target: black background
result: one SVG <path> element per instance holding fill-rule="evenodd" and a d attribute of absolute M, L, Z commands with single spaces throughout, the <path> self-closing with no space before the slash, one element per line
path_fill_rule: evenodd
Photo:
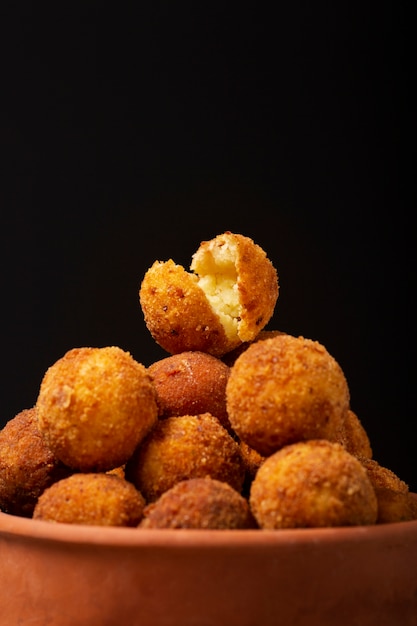
<path fill-rule="evenodd" d="M 139 282 L 153 261 L 171 258 L 187 267 L 200 242 L 228 230 L 248 235 L 263 247 L 278 270 L 281 290 L 271 327 L 312 338 L 323 343 L 344 369 L 351 391 L 351 405 L 368 431 L 376 460 L 395 471 L 417 492 L 414 427 L 415 405 L 411 410 L 411 366 L 415 345 L 413 287 L 413 208 L 410 179 L 413 169 L 408 151 L 414 142 L 410 97 L 414 74 L 409 58 L 409 19 L 400 3 L 303 3 L 255 5 L 153 3 L 149 8 L 132 8 L 140 3 L 119 3 L 107 11 L 90 2 L 53 5 L 16 3 L 2 8 L 1 189 L 1 330 L 2 362 L 0 424 L 34 404 L 44 371 L 71 347 L 119 345 L 146 365 L 164 355 L 146 331 L 138 299 Z"/>

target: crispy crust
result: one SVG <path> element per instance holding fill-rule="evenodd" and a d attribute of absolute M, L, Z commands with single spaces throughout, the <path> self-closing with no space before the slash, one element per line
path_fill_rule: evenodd
<path fill-rule="evenodd" d="M 410 497 L 408 485 L 401 479 L 390 469 L 380 465 L 376 460 L 365 457 L 358 457 L 360 461 L 365 468 L 372 483 L 378 500 L 378 514 L 377 523 L 388 523 L 404 521 L 408 521 L 416 518 L 416 512 L 413 499 Z"/>
<path fill-rule="evenodd" d="M 340 429 L 346 412 L 349 406 L 349 391 L 346 379 L 340 366 L 321 344 L 312 340 L 283 334 L 261 341 L 255 342 L 242 353 L 231 368 L 226 390 L 227 408 L 231 425 L 241 439 L 264 456 L 268 456 L 283 446 L 297 441 L 320 438 L 333 440 Z"/>
<path fill-rule="evenodd" d="M 260 527 L 266 529 L 363 525 L 375 524 L 377 517 L 377 499 L 371 482 L 365 469 L 357 458 L 350 454 L 339 444 L 323 440 L 311 440 L 286 446 L 266 459 L 260 467 L 252 484 L 250 494 L 250 507 Z"/>
<path fill-rule="evenodd" d="M 361 456 L 367 458 L 372 458 L 373 453 L 369 437 L 362 423 L 356 414 L 350 408 L 346 413 L 341 429 L 335 440 L 345 447 L 347 451 L 356 456 Z"/>
<path fill-rule="evenodd" d="M 219 318 L 213 311 L 204 293 L 198 286 L 196 276 L 185 271 L 183 267 L 176 264 L 171 259 L 165 262 L 156 261 L 146 273 L 141 284 L 139 294 L 140 302 L 146 326 L 154 339 L 160 346 L 170 354 L 174 354 L 190 350 L 208 352 L 218 357 L 237 345 L 228 339 Z"/>
<path fill-rule="evenodd" d="M 248 501 L 228 484 L 209 477 L 203 478 L 194 478 L 182 481 L 167 491 L 155 502 L 145 507 L 144 516 L 140 524 L 140 528 L 175 528 L 198 529 L 236 529 L 255 528 L 256 524 L 249 507 Z"/>
<path fill-rule="evenodd" d="M 148 502 L 154 502 L 166 491 L 182 480 L 208 476 L 227 483 L 241 493 L 245 471 L 238 444 L 216 418 L 206 413 L 201 415 L 172 417 L 160 420 L 138 448 L 126 466 L 126 477 L 133 482 Z"/>
<path fill-rule="evenodd" d="M 71 474 L 71 470 L 59 461 L 51 451 L 38 427 L 36 408 L 24 409 L 8 422 L 0 432 L 0 509 L 7 513 L 27 517 L 31 517 L 38 498 L 44 490 L 57 481 Z"/>
<path fill-rule="evenodd" d="M 157 409 L 155 388 L 145 367 L 133 359 L 130 354 L 117 347 L 93 348 L 84 347 L 71 350 L 49 368 L 43 377 L 36 405 L 39 427 L 53 453 L 69 467 L 82 471 L 106 471 L 124 464 L 157 420 Z"/>
<path fill-rule="evenodd" d="M 187 351 L 158 360 L 147 367 L 155 386 L 160 418 L 185 415 L 195 415 L 207 412 L 217 417 L 224 427 L 230 429 L 226 405 L 226 386 L 230 371 L 229 367 L 219 359 L 207 353 L 196 351 Z"/>
<path fill-rule="evenodd" d="M 116 475 L 107 473 L 78 473 L 55 483 L 41 495 L 35 508 L 33 516 L 34 519 L 64 523 L 109 526 L 137 526 L 142 518 L 145 502 L 143 497 L 132 484 Z"/>

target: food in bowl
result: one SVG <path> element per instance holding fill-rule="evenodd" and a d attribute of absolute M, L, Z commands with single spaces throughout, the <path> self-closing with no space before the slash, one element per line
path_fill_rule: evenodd
<path fill-rule="evenodd" d="M 0 506 L 2 511 L 45 519 L 62 523 L 133 526 L 143 532 L 144 517 L 175 500 L 180 520 L 189 506 L 193 519 L 205 523 L 210 502 L 212 483 L 201 483 L 200 514 L 195 512 L 195 491 L 188 490 L 194 480 L 217 481 L 227 493 L 230 488 L 245 500 L 258 533 L 268 528 L 367 526 L 417 518 L 408 486 L 391 483 L 382 489 L 371 470 L 372 448 L 366 430 L 351 406 L 348 382 L 339 363 L 319 341 L 268 328 L 278 296 L 278 272 L 262 248 L 250 238 L 229 231 L 202 243 L 193 257 L 190 274 L 171 261 L 154 263 L 145 273 L 139 289 L 139 300 L 146 325 L 154 338 L 167 352 L 167 356 L 147 367 L 117 346 L 73 348 L 52 364 L 44 374 L 35 406 L 28 410 L 49 463 L 58 465 L 64 473 L 47 472 L 48 480 L 37 482 L 37 492 L 18 468 L 22 458 L 13 454 L 9 434 L 12 424 L 0 434 Z M 70 515 L 49 515 L 54 506 L 43 507 L 54 494 L 65 494 L 68 485 L 76 485 L 77 497 L 71 499 Z M 105 485 L 109 485 L 112 476 L 112 485 L 134 488 L 136 513 L 128 514 L 109 488 L 107 500 Z M 93 480 L 104 498 L 89 497 L 107 512 L 97 516 L 87 505 Z M 180 483 L 181 498 L 174 490 Z"/>

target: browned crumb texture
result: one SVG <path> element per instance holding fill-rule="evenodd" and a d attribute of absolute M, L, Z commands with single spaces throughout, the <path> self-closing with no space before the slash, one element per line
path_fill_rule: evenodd
<path fill-rule="evenodd" d="M 336 436 L 335 441 L 344 446 L 347 451 L 356 456 L 362 456 L 366 458 L 372 458 L 373 453 L 369 437 L 362 423 L 356 414 L 350 408 L 346 414 L 341 427 L 340 431 Z"/>
<path fill-rule="evenodd" d="M 133 359 L 130 354 L 117 347 L 93 348 L 86 347 L 71 350 L 49 368 L 43 378 L 37 402 L 39 426 L 54 454 L 70 467 L 82 471 L 104 471 L 123 465 L 131 455 L 135 447 L 148 432 L 157 419 L 157 409 L 155 388 L 145 367 Z"/>
<path fill-rule="evenodd" d="M 404 521 L 409 521 L 416 518 L 415 500 L 410 495 L 408 485 L 401 479 L 390 469 L 380 465 L 376 460 L 365 457 L 358 457 L 360 461 L 366 470 L 373 486 L 378 500 L 378 516 L 377 523 L 388 523 Z"/>
<path fill-rule="evenodd" d="M 30 517 L 38 498 L 44 490 L 57 480 L 69 475 L 72 471 L 58 460 L 51 451 L 38 427 L 36 409 L 32 408 L 23 410 L 8 422 L 0 432 L 0 509 L 7 513 Z"/>
<path fill-rule="evenodd" d="M 243 352 L 232 366 L 226 390 L 227 406 L 230 423 L 240 438 L 262 455 L 267 456 L 285 445 L 298 441 L 318 438 L 333 439 L 339 431 L 349 406 L 349 390 L 343 371 L 336 361 L 318 341 L 283 334 L 254 343 Z"/>
<path fill-rule="evenodd" d="M 238 444 L 214 416 L 206 413 L 195 416 L 184 416 L 167 418 L 159 421 L 126 465 L 126 477 L 133 482 L 149 503 L 154 501 L 166 491 L 182 480 L 193 478 L 209 476 L 227 483 L 241 493 L 245 471 Z"/>
<path fill-rule="evenodd" d="M 132 484 L 116 475 L 105 473 L 79 473 L 55 483 L 40 496 L 33 515 L 34 519 L 63 523 L 108 526 L 137 526 L 142 517 L 145 504 L 144 498 Z"/>
<path fill-rule="evenodd" d="M 252 484 L 250 494 L 250 503 L 252 511 L 260 527 L 266 529 L 274 529 L 298 527 L 323 527 L 376 524 L 378 508 L 377 499 L 371 482 L 366 471 L 358 459 L 349 453 L 339 444 L 323 440 L 312 440 L 286 446 L 266 459 L 261 466 Z"/>
<path fill-rule="evenodd" d="M 209 353 L 218 356 L 233 348 L 218 317 L 212 310 L 208 301 L 196 281 L 196 277 L 185 270 L 182 266 L 175 264 L 172 259 L 165 262 L 156 261 L 146 273 L 141 284 L 139 295 L 145 323 L 155 341 L 165 350 L 169 353 L 174 354 L 189 350 L 195 350 Z"/>
<path fill-rule="evenodd" d="M 148 371 L 151 376 L 156 389 L 159 414 L 162 418 L 185 415 L 195 415 L 207 412 L 217 417 L 224 427 L 230 428 L 226 405 L 226 386 L 230 371 L 229 367 L 217 358 L 209 354 L 197 351 L 187 351 L 158 360 L 148 367 Z"/>
<path fill-rule="evenodd" d="M 182 481 L 177 484 L 160 496 L 157 501 L 145 507 L 144 516 L 140 524 L 140 528 L 158 528 L 221 529 L 240 529 L 255 528 L 256 524 L 249 507 L 248 501 L 234 489 L 226 483 L 208 477 L 206 478 L 194 478 Z"/>

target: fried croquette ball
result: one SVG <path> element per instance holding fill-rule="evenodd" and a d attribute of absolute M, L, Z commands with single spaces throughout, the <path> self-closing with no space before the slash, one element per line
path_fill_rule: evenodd
<path fill-rule="evenodd" d="M 239 346 L 242 342 L 251 341 L 265 326 L 272 317 L 279 292 L 277 271 L 262 248 L 249 237 L 227 231 L 209 241 L 203 241 L 193 255 L 189 273 L 171 259 L 165 262 L 157 261 L 146 272 L 139 290 L 139 298 L 146 326 L 157 343 L 170 354 L 188 351 L 203 351 L 219 357 Z"/>
<path fill-rule="evenodd" d="M 375 524 L 378 512 L 377 498 L 371 482 L 365 469 L 359 460 L 348 452 L 339 444 L 324 440 L 311 440 L 288 445 L 276 452 L 265 460 L 259 469 L 251 485 L 249 503 L 259 526 L 263 529 L 271 529 L 317 527 L 333 527 Z"/>
<path fill-rule="evenodd" d="M 168 528 L 181 529 L 243 529 L 256 528 L 256 523 L 252 514 L 247 500 L 227 483 L 207 477 L 205 478 L 195 478 L 179 482 L 160 496 L 157 501 L 146 506 L 144 512 L 144 516 L 139 525 L 140 528 L 164 529 Z"/>
<path fill-rule="evenodd" d="M 415 511 L 413 511 L 413 502 L 410 497 L 408 485 L 401 479 L 390 469 L 381 465 L 374 459 L 363 457 L 358 457 L 366 470 L 373 486 L 378 500 L 378 514 L 377 523 L 381 524 L 394 522 L 407 521 L 415 519 Z"/>
<path fill-rule="evenodd" d="M 335 441 L 344 446 L 347 451 L 356 456 L 362 456 L 366 458 L 372 458 L 373 452 L 368 435 L 362 423 L 356 413 L 349 409 L 346 414 L 340 431 L 337 435 Z"/>
<path fill-rule="evenodd" d="M 145 366 L 138 362 L 128 353 L 117 347 L 92 348 L 86 347 L 71 349 L 47 370 L 42 380 L 36 405 L 38 414 L 39 427 L 53 453 L 65 464 L 80 471 L 105 471 L 124 465 L 138 444 L 146 435 L 157 420 L 156 391 Z"/>
<path fill-rule="evenodd" d="M 217 417 L 224 427 L 230 428 L 226 405 L 226 385 L 230 370 L 228 366 L 219 359 L 209 354 L 197 351 L 187 351 L 160 359 L 149 366 L 148 371 L 151 376 L 156 389 L 159 414 L 160 418 L 185 415 L 195 415 L 208 412 Z"/>
<path fill-rule="evenodd" d="M 137 449 L 126 465 L 126 478 L 131 481 L 144 496 L 148 503 L 155 501 L 166 491 L 182 480 L 209 476 L 227 483 L 241 493 L 245 471 L 238 444 L 216 418 L 208 413 L 199 415 L 172 417 L 160 420 Z"/>
<path fill-rule="evenodd" d="M 36 502 L 43 491 L 55 482 L 71 474 L 72 471 L 57 459 L 47 445 L 45 440 L 38 427 L 36 409 L 32 407 L 21 411 L 8 422 L 0 432 L 0 510 L 7 513 L 31 518 Z"/>
<path fill-rule="evenodd" d="M 39 520 L 73 524 L 132 527 L 137 526 L 142 518 L 145 505 L 145 501 L 142 495 L 131 483 L 116 475 L 107 473 L 78 473 L 57 482 L 43 492 L 39 498 L 34 510 L 33 518 Z"/>
<path fill-rule="evenodd" d="M 339 364 L 318 341 L 283 334 L 251 344 L 238 358 L 231 368 L 226 390 L 228 416 L 232 427 L 240 438 L 264 456 L 268 456 L 285 445 L 299 441 L 311 439 L 333 439 L 339 431 L 349 405 L 349 391 L 347 381 Z"/>

